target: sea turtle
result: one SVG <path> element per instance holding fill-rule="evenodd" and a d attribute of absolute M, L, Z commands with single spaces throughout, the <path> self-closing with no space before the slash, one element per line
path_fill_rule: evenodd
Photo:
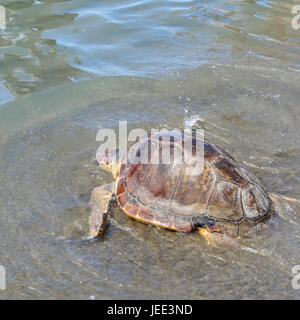
<path fill-rule="evenodd" d="M 117 201 L 122 210 L 129 216 L 137 220 L 167 229 L 189 232 L 195 230 L 203 231 L 207 234 L 216 233 L 237 237 L 245 234 L 267 221 L 274 211 L 273 202 L 256 177 L 247 172 L 243 166 L 223 150 L 211 142 L 197 138 L 191 134 L 177 133 L 174 139 L 174 132 L 166 131 L 142 137 L 127 150 L 117 150 L 95 155 L 100 167 L 111 172 L 115 180 L 113 184 L 98 187 L 94 189 L 89 204 L 91 208 L 90 225 L 90 236 L 95 237 L 104 230 L 107 225 L 107 218 L 112 202 Z M 170 164 L 154 163 L 153 154 L 165 147 L 170 150 L 182 149 L 187 142 L 191 142 L 194 151 L 195 147 L 202 147 L 204 156 L 203 169 L 196 173 L 192 163 L 187 164 L 183 162 Z M 147 153 L 149 163 L 143 163 L 139 159 Z M 155 152 L 151 154 L 150 148 L 155 145 L 159 145 Z M 188 157 L 193 155 L 188 153 Z"/>

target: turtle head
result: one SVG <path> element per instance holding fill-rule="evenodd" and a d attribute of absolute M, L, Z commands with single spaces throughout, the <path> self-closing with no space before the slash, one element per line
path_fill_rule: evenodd
<path fill-rule="evenodd" d="M 114 178 L 116 178 L 121 161 L 121 157 L 123 153 L 119 149 L 111 151 L 108 151 L 104 153 L 97 153 L 96 156 L 96 160 L 101 168 L 113 174 Z"/>

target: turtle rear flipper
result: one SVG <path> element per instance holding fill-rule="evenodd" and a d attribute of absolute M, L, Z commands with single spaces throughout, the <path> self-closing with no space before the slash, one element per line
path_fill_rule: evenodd
<path fill-rule="evenodd" d="M 284 219 L 287 219 L 288 217 L 287 213 L 289 212 L 292 214 L 296 214 L 296 216 L 299 211 L 300 213 L 300 200 L 298 199 L 293 198 L 273 193 L 268 194 L 272 200 L 273 207 L 273 211 L 280 217 Z"/>
<path fill-rule="evenodd" d="M 104 232 L 109 227 L 109 222 L 108 215 L 112 204 L 115 200 L 115 196 L 112 191 L 113 184 L 97 187 L 93 190 L 90 201 L 89 200 L 89 205 L 91 209 L 91 214 L 89 220 L 89 228 L 90 226 L 89 238 L 93 238 Z"/>

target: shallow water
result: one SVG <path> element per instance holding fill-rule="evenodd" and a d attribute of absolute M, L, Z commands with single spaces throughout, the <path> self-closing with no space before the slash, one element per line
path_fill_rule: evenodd
<path fill-rule="evenodd" d="M 128 128 L 183 128 L 194 119 L 200 119 L 206 136 L 229 152 L 259 177 L 268 191 L 299 199 L 300 153 L 299 105 L 300 91 L 299 56 L 299 32 L 291 28 L 291 5 L 286 1 L 166 1 L 48 1 L 2 1 L 10 16 L 5 30 L 0 31 L 0 180 L 0 264 L 5 266 L 7 274 L 7 289 L 0 292 L 0 298 L 51 298 L 108 299 L 113 298 L 248 299 L 300 299 L 300 291 L 292 288 L 292 267 L 300 264 L 300 205 L 280 198 L 282 216 L 269 223 L 269 227 L 256 237 L 243 239 L 215 247 L 210 245 L 197 233 L 186 234 L 167 231 L 137 222 L 125 216 L 118 206 L 114 207 L 111 225 L 104 239 L 97 241 L 86 241 L 89 211 L 87 203 L 93 187 L 112 181 L 111 176 L 97 168 L 93 162 L 93 156 L 99 144 L 96 140 L 97 129 L 105 127 L 117 129 L 119 120 L 128 120 Z"/>

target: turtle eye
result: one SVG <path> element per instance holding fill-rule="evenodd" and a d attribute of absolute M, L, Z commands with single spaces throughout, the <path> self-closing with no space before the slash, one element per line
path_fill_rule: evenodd
<path fill-rule="evenodd" d="M 242 202 L 245 215 L 249 218 L 258 218 L 264 215 L 269 210 L 270 204 L 268 197 L 263 190 L 253 185 L 249 185 L 249 186 L 242 190 Z"/>
<path fill-rule="evenodd" d="M 104 166 L 102 165 L 108 166 L 109 164 L 109 157 L 108 152 L 107 152 L 100 154 L 100 153 L 96 155 L 96 159 L 100 166 Z"/>

